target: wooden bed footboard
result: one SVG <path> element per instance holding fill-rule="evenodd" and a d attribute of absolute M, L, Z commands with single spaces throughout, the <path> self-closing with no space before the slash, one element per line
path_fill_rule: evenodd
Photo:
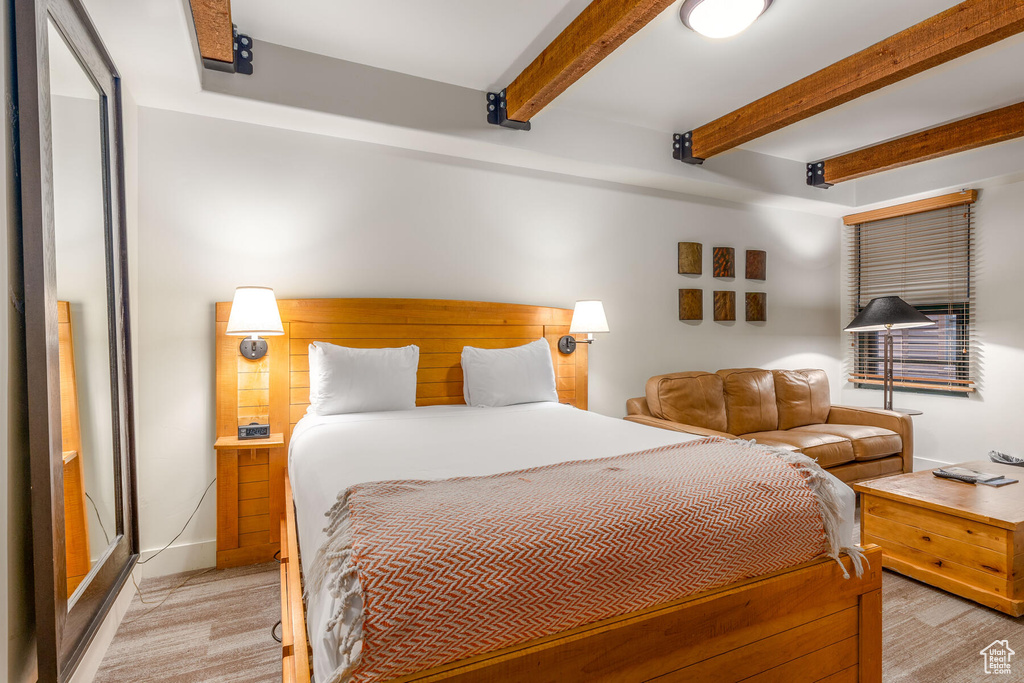
<path fill-rule="evenodd" d="M 660 681 L 783 681 L 795 683 L 810 681 L 877 683 L 881 681 L 881 548 L 871 545 L 863 547 L 868 564 L 861 579 L 853 576 L 850 558 L 842 558 L 852 577 L 847 581 L 835 561 L 823 558 L 778 572 L 694 595 L 681 600 L 613 618 L 395 679 L 394 683 L 488 683 L 503 682 L 528 683 Z M 284 682 L 309 683 L 311 672 L 302 598 L 301 573 L 290 482 L 286 481 L 286 513 L 282 520 L 281 587 Z"/>
<path fill-rule="evenodd" d="M 281 574 L 281 610 L 283 677 L 284 683 L 309 683 L 311 673 L 310 652 L 308 647 L 300 563 L 298 549 L 297 532 L 292 493 L 289 478 L 285 475 L 285 513 L 280 520 L 281 532 L 280 570 Z"/>

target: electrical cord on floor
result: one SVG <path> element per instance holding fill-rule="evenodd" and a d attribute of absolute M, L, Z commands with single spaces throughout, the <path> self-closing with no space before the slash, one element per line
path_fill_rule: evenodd
<path fill-rule="evenodd" d="M 167 593 L 160 602 L 145 612 L 127 621 L 133 622 L 138 620 L 144 618 L 155 611 L 165 603 L 171 596 L 177 590 L 193 579 L 215 570 L 215 567 L 211 567 L 199 572 L 191 574 L 184 579 Z M 142 593 L 132 575 L 132 580 L 138 592 L 140 600 L 143 604 L 153 604 L 142 598 Z"/>
<path fill-rule="evenodd" d="M 283 638 L 278 636 L 276 632 L 278 627 L 282 626 L 282 622 L 278 621 L 272 626 L 271 631 L 271 635 L 274 640 L 279 643 L 283 643 Z"/>
<path fill-rule="evenodd" d="M 170 547 L 183 533 L 197 513 L 206 497 L 217 479 L 215 477 L 206 488 L 200 500 L 180 531 L 170 542 L 154 554 L 145 560 L 140 560 L 135 564 L 140 565 L 145 564 Z M 180 583 L 169 591 L 161 601 L 148 611 L 132 619 L 132 621 L 143 618 L 161 606 L 173 593 L 184 585 L 193 578 L 200 576 L 213 570 L 215 568 L 209 568 L 195 574 L 191 574 Z M 141 603 L 146 604 L 152 604 L 152 602 L 146 600 L 143 593 L 132 572 L 130 576 L 135 587 Z"/>

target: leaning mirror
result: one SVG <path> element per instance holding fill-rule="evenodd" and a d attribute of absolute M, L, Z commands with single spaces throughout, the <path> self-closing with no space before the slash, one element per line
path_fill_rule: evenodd
<path fill-rule="evenodd" d="M 33 551 L 39 680 L 68 681 L 138 557 L 138 537 L 135 509 L 133 413 L 125 239 L 120 84 L 117 73 L 79 0 L 41 0 L 15 3 L 16 122 L 25 326 L 26 387 L 32 496 Z"/>

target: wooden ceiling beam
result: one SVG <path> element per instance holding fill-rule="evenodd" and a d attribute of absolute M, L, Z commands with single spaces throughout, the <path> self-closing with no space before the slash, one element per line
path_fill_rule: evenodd
<path fill-rule="evenodd" d="M 221 70 L 234 71 L 234 40 L 230 0 L 190 0 L 192 19 L 201 59 L 206 67 Z"/>
<path fill-rule="evenodd" d="M 824 160 L 820 169 L 814 163 L 808 167 L 809 173 L 817 174 L 817 170 L 822 170 L 825 185 L 831 185 L 906 166 L 1018 138 L 1024 137 L 1024 103 L 1020 103 L 933 128 L 859 150 Z M 813 176 L 808 176 L 808 184 L 821 186 L 821 182 L 812 182 Z"/>
<path fill-rule="evenodd" d="M 947 10 L 712 122 L 692 130 L 692 151 L 685 160 L 696 163 L 727 151 L 753 140 L 1024 31 L 1024 0 L 967 0 Z"/>
<path fill-rule="evenodd" d="M 527 122 L 558 96 L 670 5 L 674 0 L 593 0 L 530 65 L 521 72 L 506 89 L 507 118 L 519 122 Z"/>

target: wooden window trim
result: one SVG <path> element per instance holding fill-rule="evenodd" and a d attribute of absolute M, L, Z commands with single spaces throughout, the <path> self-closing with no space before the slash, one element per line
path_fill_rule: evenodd
<path fill-rule="evenodd" d="M 843 217 L 844 225 L 849 226 L 870 222 L 917 214 L 958 205 L 966 205 L 976 203 L 978 196 L 977 190 L 963 190 L 963 191 L 896 205 L 849 215 Z"/>

